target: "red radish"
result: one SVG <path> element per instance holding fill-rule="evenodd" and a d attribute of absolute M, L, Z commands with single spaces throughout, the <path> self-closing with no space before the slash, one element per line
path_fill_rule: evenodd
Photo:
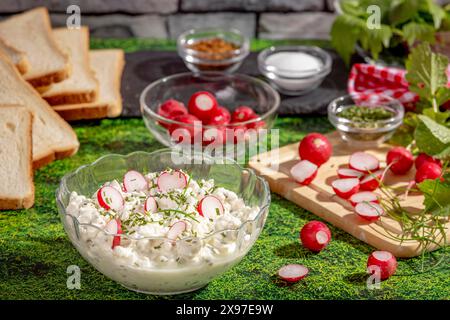
<path fill-rule="evenodd" d="M 375 251 L 369 256 L 367 264 L 368 270 L 370 274 L 377 273 L 374 269 L 378 267 L 380 272 L 380 280 L 386 280 L 396 272 L 397 266 L 397 261 L 395 257 L 390 252 L 386 251 Z"/>
<path fill-rule="evenodd" d="M 331 240 L 331 233 L 328 227 L 322 222 L 313 220 L 304 225 L 300 232 L 300 238 L 303 246 L 312 251 L 318 252 L 325 248 Z"/>
<path fill-rule="evenodd" d="M 219 106 L 213 113 L 206 123 L 209 125 L 213 125 L 220 126 L 229 124 L 231 120 L 231 115 L 229 111 L 226 108 Z"/>
<path fill-rule="evenodd" d="M 414 162 L 413 154 L 407 149 L 403 147 L 395 147 L 390 149 L 387 155 L 386 161 L 388 165 L 391 165 L 390 170 L 395 174 L 402 175 L 407 173 L 411 168 Z"/>
<path fill-rule="evenodd" d="M 332 154 L 332 148 L 331 144 L 327 138 L 321 134 L 317 133 L 310 133 L 304 137 L 301 141 L 299 145 L 299 155 L 302 160 L 308 160 L 313 163 L 319 166 L 328 161 Z"/>
<path fill-rule="evenodd" d="M 364 176 L 364 173 L 361 172 L 353 169 L 345 168 L 341 168 L 337 171 L 339 178 L 343 179 L 348 178 L 357 178 L 359 179 Z"/>
<path fill-rule="evenodd" d="M 355 207 L 358 203 L 365 202 L 372 202 L 377 203 L 379 202 L 379 198 L 378 195 L 372 192 L 368 191 L 362 191 L 364 192 L 359 192 L 353 195 L 349 198 L 350 203 Z"/>
<path fill-rule="evenodd" d="M 419 168 L 416 172 L 415 179 L 415 183 L 420 183 L 427 179 L 429 179 L 433 180 L 439 178 L 442 174 L 442 167 L 437 164 L 433 162 L 424 162 Z"/>
<path fill-rule="evenodd" d="M 171 240 L 175 240 L 186 230 L 187 226 L 186 222 L 182 221 L 177 221 L 172 225 L 167 233 L 167 238 Z"/>
<path fill-rule="evenodd" d="M 246 124 L 246 126 L 248 129 L 252 129 L 256 130 L 264 128 L 266 126 L 266 122 L 264 120 L 260 120 L 258 121 Z"/>
<path fill-rule="evenodd" d="M 187 185 L 187 179 L 186 175 L 182 172 L 178 170 L 174 170 L 172 171 L 165 171 L 160 174 L 157 180 L 157 183 L 159 191 L 164 192 L 168 192 L 175 189 L 184 189 Z"/>
<path fill-rule="evenodd" d="M 335 194 L 344 199 L 348 199 L 349 198 L 354 194 L 355 194 L 359 191 L 360 183 L 359 179 L 355 178 L 349 178 L 345 179 L 340 179 L 334 180 L 331 184 L 332 187 L 335 193 Z"/>
<path fill-rule="evenodd" d="M 278 270 L 278 275 L 282 280 L 293 283 L 301 280 L 305 277 L 306 277 L 309 272 L 308 268 L 302 265 L 298 264 L 290 264 L 285 266 L 284 266 Z"/>
<path fill-rule="evenodd" d="M 171 118 L 178 115 L 183 115 L 188 113 L 188 112 L 186 108 L 183 103 L 178 101 L 174 99 L 169 99 L 159 106 L 158 110 L 158 114 L 163 117 L 167 118 Z"/>
<path fill-rule="evenodd" d="M 363 179 L 360 180 L 360 189 L 366 191 L 372 191 L 376 190 L 379 186 L 384 177 L 384 170 L 378 170 L 374 172 L 366 175 Z"/>
<path fill-rule="evenodd" d="M 371 172 L 373 172 L 379 169 L 379 161 L 377 158 L 370 154 L 363 152 L 356 152 L 351 155 L 349 161 L 349 167 L 352 169 L 366 173 L 370 171 Z"/>
<path fill-rule="evenodd" d="M 218 127 L 216 128 L 208 128 L 203 130 L 203 139 L 202 141 L 203 145 L 208 145 L 212 143 L 214 143 L 214 145 L 222 145 L 225 139 L 225 128 L 223 127 Z"/>
<path fill-rule="evenodd" d="M 211 115 L 215 113 L 215 109 L 219 106 L 218 105 L 217 101 L 213 94 L 206 91 L 200 91 L 195 93 L 191 96 L 188 104 L 188 108 L 190 113 L 203 121 L 207 121 L 211 116 Z"/>
<path fill-rule="evenodd" d="M 100 206 L 107 210 L 113 210 L 117 211 L 122 209 L 124 204 L 124 200 L 121 193 L 116 189 L 110 186 L 105 186 L 100 188 L 97 192 L 97 199 Z"/>
<path fill-rule="evenodd" d="M 139 172 L 134 170 L 130 170 L 124 175 L 123 180 L 124 190 L 125 192 L 142 191 L 148 189 L 148 183 L 144 176 Z"/>
<path fill-rule="evenodd" d="M 158 208 L 157 202 L 153 196 L 149 196 L 145 201 L 144 206 L 144 211 L 147 213 L 153 213 L 157 212 Z"/>
<path fill-rule="evenodd" d="M 440 159 L 433 158 L 433 157 L 428 155 L 424 153 L 421 153 L 416 157 L 415 162 L 415 166 L 417 170 L 425 163 L 431 162 L 436 164 L 442 167 L 442 164 Z"/>
<path fill-rule="evenodd" d="M 106 224 L 105 229 L 109 234 L 114 235 L 112 243 L 112 248 L 113 250 L 116 246 L 120 246 L 121 241 L 121 237 L 120 234 L 122 234 L 121 221 L 118 219 L 112 219 Z"/>
<path fill-rule="evenodd" d="M 198 204 L 197 209 L 200 215 L 206 218 L 210 219 L 214 219 L 223 214 L 224 212 L 224 208 L 222 202 L 216 197 L 212 195 L 206 195 Z"/>
<path fill-rule="evenodd" d="M 317 174 L 318 169 L 317 165 L 307 160 L 302 160 L 292 167 L 290 171 L 291 175 L 295 180 L 297 182 L 303 185 L 308 185 L 313 181 Z"/>
<path fill-rule="evenodd" d="M 243 122 L 247 121 L 251 119 L 256 115 L 254 111 L 250 107 L 246 106 L 239 106 L 233 111 L 232 116 L 232 122 L 236 123 Z"/>
<path fill-rule="evenodd" d="M 187 142 L 192 143 L 194 140 L 196 135 L 201 134 L 201 124 L 200 120 L 196 117 L 187 113 L 186 115 L 180 115 L 173 118 L 173 120 L 183 123 L 187 125 L 173 124 L 169 125 L 169 132 L 171 135 L 171 139 L 179 143 L 183 142 L 185 143 Z"/>
<path fill-rule="evenodd" d="M 384 213 L 384 211 L 382 207 L 377 203 L 373 202 L 361 202 L 356 204 L 355 208 L 355 212 L 361 217 L 366 220 L 371 221 L 375 221 L 379 219 Z"/>

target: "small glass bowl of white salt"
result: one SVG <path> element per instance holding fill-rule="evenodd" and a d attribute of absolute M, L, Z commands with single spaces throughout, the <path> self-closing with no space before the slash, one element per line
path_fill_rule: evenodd
<path fill-rule="evenodd" d="M 272 46 L 262 51 L 258 56 L 258 66 L 260 71 L 269 81 L 273 87 L 277 89 L 280 93 L 288 95 L 302 95 L 318 87 L 323 81 L 327 75 L 331 72 L 332 62 L 331 56 L 325 51 L 317 47 L 311 46 Z"/>

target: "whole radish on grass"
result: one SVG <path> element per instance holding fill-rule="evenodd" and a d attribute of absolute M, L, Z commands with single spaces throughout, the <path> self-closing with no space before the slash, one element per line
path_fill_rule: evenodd
<path fill-rule="evenodd" d="M 397 261 L 394 255 L 387 251 L 375 251 L 369 256 L 367 264 L 367 269 L 370 274 L 376 274 L 379 270 L 379 275 L 381 280 L 386 280 L 396 272 L 397 266 Z"/>
<path fill-rule="evenodd" d="M 300 238 L 303 246 L 310 250 L 315 252 L 319 252 L 327 246 L 331 240 L 331 232 L 327 226 L 323 222 L 313 220 L 304 225 L 300 232 Z"/>
<path fill-rule="evenodd" d="M 414 158 L 411 152 L 407 149 L 403 147 L 395 147 L 391 148 L 387 154 L 386 160 L 388 167 L 390 164 L 390 169 L 394 174 L 401 175 L 406 174 L 410 170 L 414 163 Z"/>
<path fill-rule="evenodd" d="M 302 160 L 307 160 L 319 166 L 328 161 L 332 154 L 332 146 L 328 139 L 324 135 L 317 133 L 310 133 L 304 137 L 301 141 L 299 145 L 299 155 Z"/>

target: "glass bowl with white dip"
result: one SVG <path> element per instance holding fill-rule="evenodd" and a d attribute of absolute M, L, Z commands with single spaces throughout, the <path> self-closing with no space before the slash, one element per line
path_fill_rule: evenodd
<path fill-rule="evenodd" d="M 270 190 L 266 181 L 249 169 L 245 169 L 229 158 L 214 158 L 201 153 L 184 154 L 173 150 L 165 149 L 151 153 L 137 152 L 126 155 L 107 155 L 64 176 L 56 193 L 56 198 L 61 220 L 69 239 L 81 255 L 98 271 L 127 288 L 134 291 L 158 295 L 177 294 L 197 290 L 241 261 L 256 241 L 264 226 L 268 214 L 270 202 Z M 184 185 L 172 185 L 172 189 L 167 189 L 169 178 L 184 176 Z M 213 206 L 219 202 L 221 210 Z M 118 198 L 123 202 L 118 206 Z"/>
<path fill-rule="evenodd" d="M 303 95 L 317 88 L 331 71 L 332 65 L 332 61 L 331 57 L 326 51 L 314 46 L 272 46 L 260 52 L 258 56 L 258 66 L 260 71 L 279 92 L 286 95 Z"/>

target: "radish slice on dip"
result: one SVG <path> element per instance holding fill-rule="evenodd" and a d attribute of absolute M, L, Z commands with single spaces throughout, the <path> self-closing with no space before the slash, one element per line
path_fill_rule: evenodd
<path fill-rule="evenodd" d="M 387 251 L 375 251 L 368 257 L 367 268 L 369 273 L 376 275 L 378 271 L 381 280 L 386 280 L 396 272 L 397 266 L 397 261 L 394 255 Z"/>
<path fill-rule="evenodd" d="M 379 169 L 379 161 L 377 158 L 370 154 L 363 152 L 356 152 L 351 155 L 349 161 L 349 167 L 352 169 L 366 173 L 370 171 L 371 172 L 372 172 Z"/>
<path fill-rule="evenodd" d="M 175 240 L 186 230 L 187 226 L 186 222 L 182 221 L 177 221 L 171 226 L 167 234 L 167 238 L 171 240 Z"/>
<path fill-rule="evenodd" d="M 125 192 L 142 191 L 148 189 L 148 183 L 144 176 L 139 172 L 134 170 L 130 170 L 124 175 L 123 180 L 124 190 Z"/>
<path fill-rule="evenodd" d="M 364 176 L 364 173 L 361 172 L 353 169 L 345 168 L 339 168 L 337 172 L 340 179 L 351 178 L 357 178 L 359 179 Z"/>
<path fill-rule="evenodd" d="M 355 205 L 355 212 L 361 217 L 366 220 L 371 221 L 375 221 L 379 219 L 384 213 L 384 211 L 382 207 L 378 204 L 374 202 L 361 202 Z"/>
<path fill-rule="evenodd" d="M 105 227 L 105 231 L 111 235 L 115 235 L 113 238 L 112 244 L 112 248 L 113 250 L 116 246 L 120 246 L 121 241 L 121 237 L 120 234 L 122 234 L 121 221 L 118 219 L 113 219 L 108 222 Z"/>
<path fill-rule="evenodd" d="M 295 181 L 303 185 L 307 185 L 311 183 L 316 176 L 317 175 L 318 167 L 317 165 L 307 160 L 301 160 L 295 165 L 291 168 L 290 172 Z"/>
<path fill-rule="evenodd" d="M 187 180 L 186 176 L 183 172 L 176 170 L 174 171 L 165 171 L 160 174 L 157 180 L 158 189 L 162 192 L 168 192 L 172 190 L 179 189 L 184 189 L 187 185 Z"/>
<path fill-rule="evenodd" d="M 360 189 L 362 190 L 369 191 L 373 191 L 377 189 L 379 187 L 380 183 L 384 177 L 384 170 L 378 170 L 378 171 L 366 175 L 360 182 Z"/>
<path fill-rule="evenodd" d="M 116 189 L 110 186 L 104 186 L 97 191 L 97 200 L 100 206 L 107 210 L 113 210 L 117 211 L 122 209 L 124 204 L 124 200 L 121 193 Z"/>
<path fill-rule="evenodd" d="M 351 196 L 359 191 L 359 183 L 360 183 L 359 179 L 355 178 L 349 178 L 345 179 L 340 179 L 334 180 L 331 184 L 332 187 L 335 193 L 335 194 L 344 199 L 347 199 L 351 197 Z"/>
<path fill-rule="evenodd" d="M 223 214 L 224 212 L 224 208 L 222 203 L 217 197 L 210 195 L 206 195 L 199 203 L 197 209 L 200 215 L 206 218 L 210 219 L 214 219 Z"/>
<path fill-rule="evenodd" d="M 304 278 L 309 272 L 308 268 L 302 265 L 298 264 L 290 264 L 285 266 L 284 266 L 278 270 L 278 275 L 282 280 L 293 283 L 293 282 L 297 282 Z"/>
<path fill-rule="evenodd" d="M 368 191 L 362 191 L 364 192 L 359 192 L 353 195 L 349 198 L 349 200 L 352 205 L 352 206 L 356 206 L 358 203 L 365 202 L 372 202 L 377 203 L 379 202 L 378 195 L 372 192 Z"/>
<path fill-rule="evenodd" d="M 149 196 L 145 201 L 144 206 L 144 211 L 147 213 L 153 213 L 157 212 L 158 208 L 157 202 L 153 196 Z"/>
<path fill-rule="evenodd" d="M 210 117 L 214 114 L 213 112 L 218 106 L 216 98 L 210 93 L 206 91 L 200 91 L 193 94 L 190 99 L 188 103 L 188 108 L 190 113 L 198 118 L 203 121 L 208 121 Z"/>
<path fill-rule="evenodd" d="M 319 221 L 311 221 L 304 225 L 300 232 L 300 238 L 303 246 L 312 251 L 317 252 L 321 251 L 322 249 L 326 247 L 331 240 L 331 233 L 328 227 L 323 223 Z"/>

